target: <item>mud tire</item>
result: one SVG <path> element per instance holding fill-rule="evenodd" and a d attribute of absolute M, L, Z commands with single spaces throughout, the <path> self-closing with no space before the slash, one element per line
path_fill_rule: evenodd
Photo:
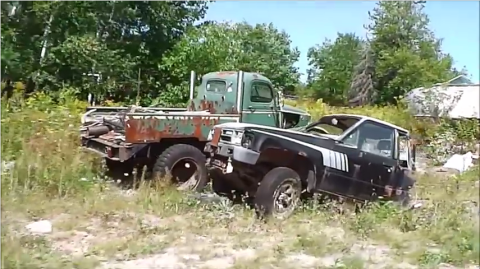
<path fill-rule="evenodd" d="M 269 171 L 263 178 L 257 190 L 254 200 L 256 214 L 258 218 L 273 217 L 281 219 L 284 219 L 290 216 L 297 207 L 300 202 L 300 198 L 302 189 L 302 185 L 300 177 L 297 172 L 289 168 L 283 167 L 278 167 Z M 291 201 L 289 208 L 284 212 L 278 212 L 275 205 L 279 196 L 278 192 L 283 187 L 288 185 L 296 193 L 294 198 Z"/>
<path fill-rule="evenodd" d="M 404 190 L 401 195 L 397 196 L 394 198 L 394 202 L 398 204 L 400 207 L 409 209 L 414 203 L 418 202 L 418 199 L 415 185 L 416 181 L 414 178 L 409 175 L 404 175 L 404 179 L 402 181 L 403 184 L 402 189 Z"/>
<path fill-rule="evenodd" d="M 411 186 L 413 187 L 408 188 L 408 190 L 403 192 L 400 196 L 395 197 L 394 201 L 400 208 L 409 210 L 413 208 L 414 204 L 418 202 L 418 199 L 416 190 L 415 186 Z"/>
<path fill-rule="evenodd" d="M 172 183 L 177 184 L 179 183 L 175 175 L 172 175 L 172 170 L 174 174 L 180 161 L 188 161 L 189 164 L 193 164 L 196 169 L 195 174 L 196 183 L 189 188 L 189 190 L 200 192 L 207 186 L 209 180 L 206 165 L 206 159 L 204 154 L 197 148 L 193 146 L 185 144 L 178 144 L 170 147 L 163 151 L 158 157 L 153 167 L 153 178 L 156 179 L 168 177 L 172 178 Z"/>

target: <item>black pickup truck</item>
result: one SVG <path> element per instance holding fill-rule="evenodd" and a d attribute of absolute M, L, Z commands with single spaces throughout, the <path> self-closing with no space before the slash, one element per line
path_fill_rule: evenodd
<path fill-rule="evenodd" d="M 303 194 L 321 193 L 356 201 L 371 201 L 381 198 L 395 201 L 405 205 L 410 202 L 410 193 L 415 181 L 409 172 L 414 170 L 415 146 L 411 144 L 409 132 L 402 128 L 374 118 L 358 115 L 336 114 L 322 117 L 319 121 L 306 126 L 293 129 L 283 129 L 243 123 L 228 123 L 216 125 L 211 131 L 211 141 L 205 146 L 205 151 L 209 157 L 207 164 L 212 180 L 213 189 L 220 194 L 229 195 L 235 193 L 252 197 L 258 213 L 283 218 L 288 216 L 297 206 Z M 243 138 L 231 140 L 233 136 Z"/>

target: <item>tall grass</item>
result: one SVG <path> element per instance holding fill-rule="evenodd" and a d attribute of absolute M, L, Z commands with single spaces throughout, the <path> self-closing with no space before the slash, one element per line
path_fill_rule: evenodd
<path fill-rule="evenodd" d="M 1 133 L 2 145 L 1 149 L 2 163 L 2 198 L 19 193 L 26 193 L 30 191 L 41 190 L 49 197 L 67 196 L 88 190 L 89 185 L 79 179 L 94 177 L 96 171 L 92 165 L 93 161 L 92 156 L 82 151 L 79 146 L 78 131 L 79 116 L 76 111 L 60 106 L 55 107 L 47 102 L 38 104 L 30 102 L 16 103 L 13 107 L 11 103 L 2 102 L 1 115 Z"/>

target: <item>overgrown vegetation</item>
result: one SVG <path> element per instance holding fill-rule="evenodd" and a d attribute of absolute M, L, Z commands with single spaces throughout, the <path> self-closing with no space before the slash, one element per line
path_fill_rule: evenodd
<path fill-rule="evenodd" d="M 419 196 L 429 201 L 421 211 L 403 212 L 388 204 L 369 205 L 356 215 L 348 209 L 336 214 L 338 205 L 309 203 L 284 223 L 260 223 L 255 220 L 251 210 L 227 204 L 204 203 L 157 183 L 146 183 L 137 190 L 122 190 L 103 179 L 101 160 L 80 150 L 78 138 L 79 114 L 85 110 L 87 93 L 93 93 L 106 104 L 181 105 L 188 97 L 188 72 L 193 69 L 199 74 L 220 70 L 257 71 L 270 78 L 275 86 L 304 97 L 290 104 L 305 108 L 316 118 L 328 113 L 349 113 L 373 116 L 409 129 L 426 144 L 427 154 L 437 157 L 452 154 L 454 145 L 463 144 L 468 151 L 479 138 L 478 120 L 451 121 L 447 119 L 421 120 L 411 115 L 399 97 L 410 89 L 444 81 L 461 72 L 452 68 L 452 58 L 441 51 L 440 43 L 428 29 L 428 19 L 422 10 L 422 2 L 380 2 L 370 16 L 369 38 L 364 39 L 348 33 L 340 33 L 337 39 L 312 48 L 308 55 L 312 69 L 306 84 L 299 82 L 299 71 L 293 66 L 299 56 L 287 33 L 279 31 L 274 25 L 251 25 L 244 23 L 196 22 L 204 17 L 208 6 L 207 2 L 144 2 L 122 1 L 86 2 L 23 2 L 3 1 L 2 6 L 2 93 L 11 98 L 2 98 L 1 115 L 2 155 L 2 268 L 141 268 L 148 267 L 143 263 L 128 263 L 124 261 L 153 256 L 175 268 L 212 267 L 259 268 L 263 266 L 321 268 L 402 268 L 402 262 L 425 268 L 438 268 L 443 264 L 462 267 L 479 263 L 478 192 L 478 166 L 467 173 L 453 178 L 434 173 L 419 177 L 417 187 Z M 24 225 L 38 219 L 51 219 L 55 228 L 51 234 L 39 236 L 26 233 Z"/>
<path fill-rule="evenodd" d="M 426 268 L 437 268 L 443 263 L 460 266 L 479 263 L 478 208 L 474 205 L 478 202 L 478 167 L 471 171 L 454 179 L 432 174 L 420 177 L 417 185 L 418 195 L 428 201 L 421 211 L 403 212 L 388 204 L 369 206 L 353 216 L 347 207 L 340 214 L 336 209 L 339 205 L 320 204 L 313 201 L 308 203 L 291 218 L 282 223 L 255 221 L 252 210 L 227 204 L 203 203 L 164 185 L 144 185 L 135 191 L 123 191 L 111 184 L 100 179 L 101 161 L 79 149 L 76 123 L 84 103 L 71 101 L 56 106 L 45 96 L 37 96 L 28 100 L 2 104 L 2 245 L 2 268 L 90 268 L 112 264 L 124 268 L 143 265 L 128 263 L 122 264 L 122 260 L 136 260 L 147 257 L 156 257 L 165 261 L 169 251 L 175 251 L 178 261 L 171 266 L 201 266 L 202 261 L 219 262 L 213 258 L 219 255 L 235 268 L 260 268 L 267 265 L 288 268 L 292 266 L 319 266 L 323 268 L 365 268 L 369 266 L 388 266 L 394 268 L 403 262 Z M 40 219 L 52 220 L 54 227 L 53 233 L 46 235 L 28 235 L 23 226 L 29 222 Z M 389 118 L 388 108 L 363 108 L 362 114 L 384 115 Z M 308 106 L 314 114 L 334 109 L 319 102 Z M 200 260 L 181 258 L 188 255 L 199 255 Z M 65 253 L 73 258 L 64 258 Z"/>

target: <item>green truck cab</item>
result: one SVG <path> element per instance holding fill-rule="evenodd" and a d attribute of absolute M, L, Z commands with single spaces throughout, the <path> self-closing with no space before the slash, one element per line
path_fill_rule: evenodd
<path fill-rule="evenodd" d="M 240 72 L 215 72 L 207 74 L 202 77 L 201 85 L 197 89 L 197 97 L 190 102 L 194 110 L 201 110 L 207 108 L 213 108 L 215 113 L 237 114 L 239 117 L 238 121 L 248 123 L 278 127 L 283 128 L 289 128 L 301 126 L 305 126 L 310 121 L 310 115 L 304 111 L 284 104 L 280 93 L 274 90 L 272 83 L 268 78 L 256 73 Z"/>
<path fill-rule="evenodd" d="M 83 147 L 105 158 L 109 170 L 115 175 L 131 174 L 135 167 L 147 167 L 154 177 L 171 176 L 173 181 L 183 189 L 202 190 L 209 181 L 205 165 L 206 159 L 203 150 L 213 126 L 228 122 L 241 122 L 285 128 L 306 126 L 312 117 L 304 111 L 284 104 L 280 93 L 275 90 L 270 80 L 259 74 L 240 71 L 213 72 L 202 76 L 199 86 L 195 87 L 196 75 L 192 70 L 190 81 L 190 100 L 186 109 L 146 107 L 89 107 L 82 118 L 81 138 Z"/>

